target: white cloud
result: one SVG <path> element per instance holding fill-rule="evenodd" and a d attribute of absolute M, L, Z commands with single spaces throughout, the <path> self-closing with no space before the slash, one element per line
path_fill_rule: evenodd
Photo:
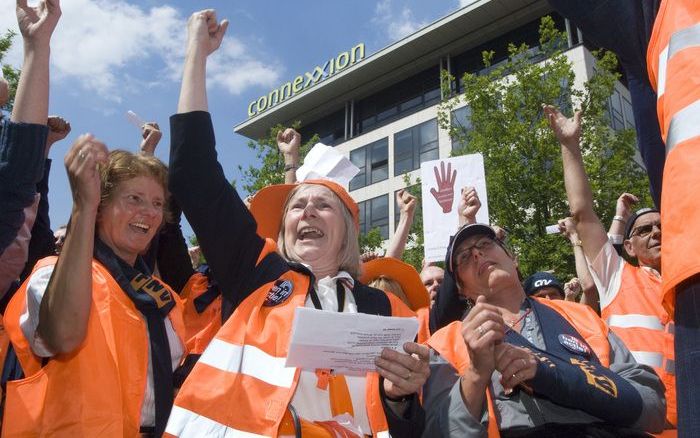
<path fill-rule="evenodd" d="M 400 12 L 396 12 L 392 4 L 392 0 L 381 0 L 377 5 L 375 9 L 375 16 L 372 21 L 377 25 L 384 28 L 384 30 L 389 39 L 395 41 L 413 33 L 429 23 L 421 21 L 416 20 L 411 9 L 407 7 L 403 7 Z"/>
<path fill-rule="evenodd" d="M 159 6 L 148 9 L 120 0 L 63 0 L 62 5 L 62 18 L 52 40 L 52 73 L 56 79 L 77 79 L 83 88 L 111 101 L 120 102 L 124 92 L 135 92 L 159 84 L 179 81 L 184 55 L 187 17 L 171 6 Z M 273 87 L 279 78 L 279 68 L 265 64 L 254 57 L 243 42 L 229 34 L 225 38 L 222 48 L 213 56 L 209 64 L 209 86 L 222 88 L 232 94 L 238 94 L 253 86 Z M 21 58 L 21 40 L 16 38 L 13 52 L 4 60 L 18 66 Z M 13 12 L 0 17 L 0 29 L 17 28 Z M 15 2 L 11 0 L 0 0 L 0 11 L 14 11 Z"/>

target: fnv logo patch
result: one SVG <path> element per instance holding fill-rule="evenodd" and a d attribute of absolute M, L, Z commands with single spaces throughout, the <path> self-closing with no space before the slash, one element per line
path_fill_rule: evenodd
<path fill-rule="evenodd" d="M 575 337 L 570 335 L 563 334 L 559 334 L 558 339 L 561 345 L 568 350 L 573 353 L 581 356 L 588 357 L 591 355 L 591 351 L 587 344 Z"/>
<path fill-rule="evenodd" d="M 263 306 L 267 307 L 271 307 L 280 304 L 285 301 L 292 294 L 293 288 L 293 283 L 289 280 L 277 280 L 270 290 L 268 292 Z"/>

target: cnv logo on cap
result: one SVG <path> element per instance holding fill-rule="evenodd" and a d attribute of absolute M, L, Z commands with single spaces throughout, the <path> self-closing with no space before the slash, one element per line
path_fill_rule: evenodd
<path fill-rule="evenodd" d="M 575 337 L 571 335 L 559 334 L 558 339 L 561 345 L 569 351 L 575 354 L 580 355 L 586 357 L 590 357 L 591 353 L 591 349 L 587 344 Z"/>
<path fill-rule="evenodd" d="M 293 283 L 289 280 L 277 280 L 270 290 L 268 292 L 263 306 L 269 307 L 278 305 L 285 301 L 292 293 L 293 289 Z"/>

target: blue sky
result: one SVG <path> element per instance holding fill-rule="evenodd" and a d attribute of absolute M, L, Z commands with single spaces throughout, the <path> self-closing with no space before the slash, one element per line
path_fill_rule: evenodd
<path fill-rule="evenodd" d="M 152 0 L 61 0 L 63 15 L 52 40 L 52 56 L 50 113 L 62 116 L 71 122 L 72 131 L 68 139 L 54 145 L 50 153 L 53 163 L 50 184 L 51 223 L 54 229 L 68 220 L 72 204 L 63 158 L 73 140 L 82 133 L 89 132 L 106 142 L 109 148 L 136 150 L 140 141 L 140 132 L 126 120 L 125 113 L 131 109 L 145 120 L 158 122 L 165 133 L 156 155 L 167 163 L 169 144 L 169 117 L 176 109 L 187 19 L 192 12 L 205 8 L 216 9 L 218 16 L 231 22 L 222 48 L 210 59 L 208 84 L 209 102 L 215 128 L 219 158 L 229 179 L 240 179 L 237 165 L 246 166 L 257 163 L 254 155 L 246 146 L 248 139 L 233 133 L 233 127 L 247 117 L 247 105 L 252 100 L 285 82 L 361 42 L 365 43 L 367 56 L 471 1 L 467 0 L 436 1 L 406 0 L 280 1 L 226 0 L 164 2 Z M 15 29 L 14 0 L 0 0 L 0 31 L 10 28 Z M 21 63 L 21 40 L 16 37 L 13 50 L 3 61 L 19 68 Z M 184 223 L 186 236 L 192 234 L 188 225 Z"/>

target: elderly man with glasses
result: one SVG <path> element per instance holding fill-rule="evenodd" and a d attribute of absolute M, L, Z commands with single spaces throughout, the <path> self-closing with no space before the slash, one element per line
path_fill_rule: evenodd
<path fill-rule="evenodd" d="M 621 230 L 624 223 L 624 249 L 631 258 L 637 260 L 637 266 L 627 262 L 615 251 L 603 226 L 593 208 L 593 196 L 584 167 L 580 146 L 581 126 L 581 113 L 577 112 L 573 118 L 568 119 L 554 107 L 545 106 L 544 111 L 550 125 L 561 145 L 566 191 L 572 215 L 577 223 L 578 234 L 593 278 L 599 292 L 601 315 L 614 333 L 621 338 L 637 361 L 654 369 L 666 386 L 667 416 L 667 428 L 674 428 L 677 423 L 674 342 L 674 322 L 662 304 L 663 295 L 661 285 L 661 228 L 659 211 L 654 209 L 642 209 L 625 217 L 619 214 L 615 216 Z"/>

